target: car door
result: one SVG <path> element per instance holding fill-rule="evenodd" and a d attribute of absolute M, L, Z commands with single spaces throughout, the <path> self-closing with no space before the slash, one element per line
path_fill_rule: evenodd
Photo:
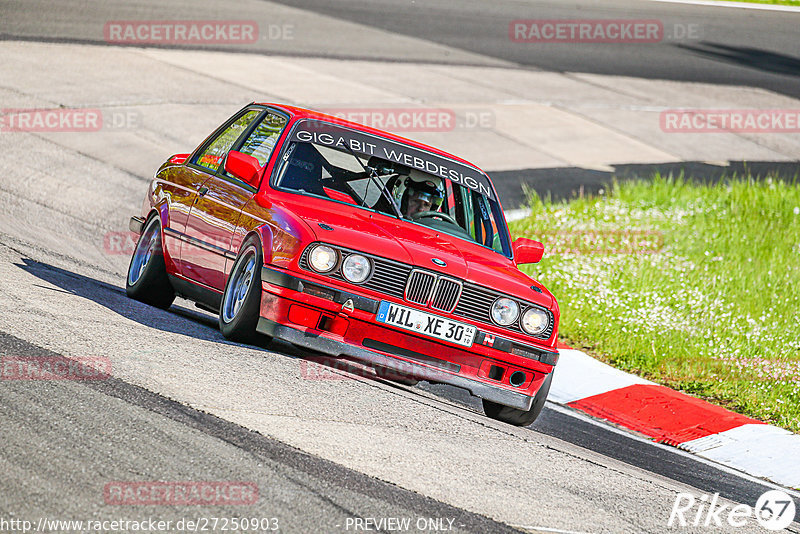
<path fill-rule="evenodd" d="M 169 270 L 182 273 L 183 269 L 180 260 L 180 256 L 187 220 L 198 191 L 202 185 L 208 178 L 208 173 L 179 163 L 180 157 L 186 158 L 189 154 L 173 156 L 174 165 L 165 169 L 159 174 L 154 194 L 155 198 L 166 198 L 168 210 L 167 224 L 164 228 L 164 251 L 165 261 L 174 266 Z"/>
<path fill-rule="evenodd" d="M 214 279 L 213 266 L 219 263 L 216 257 L 221 256 L 224 266 L 224 255 L 227 250 L 224 244 L 224 230 L 218 227 L 236 223 L 225 221 L 224 216 L 229 215 L 231 210 L 222 210 L 217 213 L 212 209 L 207 209 L 209 204 L 204 199 L 210 192 L 213 198 L 219 197 L 218 193 L 210 191 L 216 185 L 210 181 L 223 165 L 224 159 L 230 149 L 264 110 L 261 108 L 253 107 L 242 110 L 218 135 L 207 141 L 203 147 L 194 154 L 187 166 L 202 176 L 188 213 L 181 241 L 180 256 L 181 274 L 192 281 L 215 289 L 211 283 Z M 214 221 L 206 222 L 206 210 L 214 217 Z M 197 211 L 198 203 L 202 209 Z M 223 190 L 222 197 L 227 194 Z"/>
<path fill-rule="evenodd" d="M 257 159 L 262 168 L 266 165 L 273 147 L 286 123 L 286 118 L 271 111 L 266 111 L 262 109 L 254 110 L 259 119 L 253 120 L 247 112 L 220 136 L 221 141 L 198 155 L 198 162 L 206 158 L 206 163 L 216 164 L 215 172 L 204 182 L 190 211 L 186 226 L 186 239 L 183 244 L 181 256 L 185 276 L 216 291 L 223 291 L 226 277 L 226 260 L 235 259 L 235 254 L 231 249 L 231 243 L 243 206 L 257 193 L 257 188 L 227 173 L 224 169 L 224 160 L 230 150 L 238 150 Z"/>

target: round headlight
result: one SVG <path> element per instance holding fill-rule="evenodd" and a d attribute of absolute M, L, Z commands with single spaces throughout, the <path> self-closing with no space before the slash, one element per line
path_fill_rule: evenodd
<path fill-rule="evenodd" d="M 498 324 L 505 326 L 509 325 L 515 322 L 519 315 L 519 305 L 513 300 L 506 298 L 498 298 L 493 304 L 491 310 L 492 319 Z"/>
<path fill-rule="evenodd" d="M 537 335 L 545 331 L 549 324 L 549 316 L 545 311 L 531 307 L 525 311 L 522 317 L 521 324 L 522 328 L 528 333 L 532 335 Z"/>
<path fill-rule="evenodd" d="M 362 283 L 368 278 L 371 272 L 371 263 L 367 258 L 359 254 L 350 254 L 344 260 L 341 271 L 344 278 L 353 283 Z"/>
<path fill-rule="evenodd" d="M 333 270 L 337 262 L 337 252 L 332 248 L 325 245 L 318 245 L 313 248 L 309 256 L 309 261 L 312 268 L 318 272 L 325 273 Z"/>

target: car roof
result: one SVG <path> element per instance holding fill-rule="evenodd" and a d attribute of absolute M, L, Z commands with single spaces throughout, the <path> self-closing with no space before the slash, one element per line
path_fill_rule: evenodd
<path fill-rule="evenodd" d="M 337 124 L 370 133 L 439 155 L 469 166 L 476 169 L 488 177 L 488 175 L 478 166 L 462 158 L 437 148 L 382 130 L 374 128 L 358 123 L 320 112 L 299 107 L 282 104 L 261 102 L 256 104 L 277 108 L 284 111 L 293 116 L 294 119 L 314 119 L 333 122 Z"/>

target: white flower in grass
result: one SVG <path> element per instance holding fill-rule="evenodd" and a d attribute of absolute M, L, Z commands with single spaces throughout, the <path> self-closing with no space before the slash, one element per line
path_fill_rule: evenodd
<path fill-rule="evenodd" d="M 800 213 L 800 207 L 794 207 L 793 211 L 794 215 L 799 215 Z"/>

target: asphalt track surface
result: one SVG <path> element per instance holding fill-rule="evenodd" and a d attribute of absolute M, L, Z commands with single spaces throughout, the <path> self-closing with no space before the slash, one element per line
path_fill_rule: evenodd
<path fill-rule="evenodd" d="M 579 0 L 570 2 L 509 0 L 491 1 L 469 0 L 455 4 L 444 0 L 421 2 L 403 2 L 356 0 L 329 2 L 322 0 L 291 0 L 283 3 L 312 11 L 427 40 L 511 62 L 527 68 L 561 72 L 580 72 L 761 87 L 793 96 L 800 96 L 800 44 L 796 14 L 683 5 L 647 1 L 617 0 L 605 1 Z M 509 20 L 540 20 L 613 19 L 657 20 L 664 24 L 664 38 L 661 42 L 641 45 L 617 44 L 606 46 L 578 43 L 510 43 L 508 33 Z"/>
<path fill-rule="evenodd" d="M 677 490 L 720 495 L 732 501 L 751 505 L 770 486 L 549 406 L 530 429 L 513 429 L 482 419 L 478 401 L 453 388 L 425 384 L 411 389 L 378 380 L 353 379 L 326 385 L 319 393 L 285 379 L 305 356 L 283 345 L 256 348 L 227 343 L 216 330 L 214 319 L 181 301 L 167 313 L 128 301 L 121 286 L 124 261 L 100 269 L 89 251 L 108 222 L 88 220 L 70 202 L 56 210 L 33 187 L 2 188 L 4 206 L 28 225 L 0 227 L 3 296 L 0 323 L 0 355 L 59 357 L 101 352 L 112 356 L 116 377 L 98 382 L 0 382 L 0 467 L 0 517 L 111 518 L 121 513 L 103 504 L 102 487 L 108 480 L 246 480 L 258 482 L 261 500 L 246 516 L 278 517 L 283 532 L 343 532 L 349 517 L 451 518 L 460 532 L 504 532 L 516 528 L 546 532 L 572 525 L 587 531 L 664 531 L 664 516 Z M 332 7 L 307 3 L 306 8 L 447 44 L 532 68 L 597 69 L 646 77 L 686 76 L 722 83 L 776 84 L 791 92 L 798 65 L 777 56 L 797 57 L 796 51 L 784 50 L 796 26 L 783 16 L 767 15 L 771 31 L 752 30 L 753 14 L 738 12 L 723 20 L 710 10 L 701 21 L 705 28 L 730 27 L 729 42 L 719 37 L 710 42 L 759 51 L 755 56 L 789 64 L 790 74 L 687 51 L 678 45 L 664 45 L 662 62 L 625 53 L 602 58 L 556 50 L 533 61 L 505 44 L 492 53 L 490 38 L 477 38 L 489 19 L 594 17 L 665 18 L 677 8 L 648 2 L 577 3 L 568 9 L 554 3 L 494 3 L 457 10 L 428 2 L 426 17 L 413 17 L 403 5 L 344 3 Z M 529 474 L 541 490 L 527 502 L 492 503 L 492 493 L 481 494 L 468 484 L 476 466 L 463 465 L 465 480 L 434 469 L 447 455 L 444 444 L 438 460 L 426 443 L 411 443 L 402 434 L 429 437 L 439 420 L 459 429 L 446 439 L 452 453 L 490 442 L 503 450 L 510 435 L 513 447 L 534 442 L 540 455 L 518 458 L 536 467 Z M 65 31 L 64 19 L 92 16 L 87 4 L 79 14 L 18 9 L 20 2 L 1 2 L 0 7 L 23 15 L 11 29 L 5 16 L 5 39 L 81 41 L 80 32 Z M 98 207 L 118 218 L 118 210 L 136 211 L 146 179 L 114 174 L 106 204 Z M 176 521 L 182 517 L 243 516 L 241 509 L 156 507 L 138 515 Z M 386 435 L 387 458 L 401 464 L 395 472 L 367 455 L 376 451 L 349 434 L 362 431 L 378 442 Z M 238 409 L 284 409 L 265 423 L 219 407 L 240 391 Z M 540 523 L 508 520 L 502 509 L 533 506 Z M 70 242 L 68 248 L 31 239 L 30 228 Z M 170 5 L 139 5 L 138 18 L 158 18 Z M 257 397 L 255 385 L 236 380 L 265 381 L 274 372 L 267 397 Z M 332 423 L 380 422 L 337 434 Z M 337 54 L 320 42 L 303 54 Z M 424 473 L 415 460 L 430 471 L 424 483 L 403 475 Z M 497 475 L 484 486 L 503 488 L 504 480 Z M 106 187 L 93 169 L 90 186 Z M 191 393 L 218 384 L 206 398 Z M 383 58 L 388 61 L 404 60 L 400 50 Z M 362 455 L 346 453 L 350 446 L 364 446 Z M 379 404 L 389 398 L 398 403 L 396 407 Z M 548 458 L 552 465 L 537 464 L 537 458 Z M 113 194 L 125 199 L 122 209 Z M 422 432 L 412 424 L 422 420 Z"/>
<path fill-rule="evenodd" d="M 186 406 L 120 380 L 45 382 L 33 386 L 23 383 L 5 383 L 0 390 L 0 418 L 5 429 L 1 458 L 6 465 L 0 509 L 4 513 L 24 510 L 38 500 L 38 510 L 45 518 L 93 517 L 104 485 L 96 476 L 101 472 L 109 480 L 129 480 L 131 472 L 148 475 L 154 480 L 197 480 L 220 479 L 257 482 L 259 489 L 259 502 L 247 511 L 247 517 L 276 519 L 282 532 L 329 532 L 346 529 L 348 518 L 385 517 L 448 518 L 460 532 L 514 532 L 508 526 L 391 485 L 305 453 L 224 420 Z M 146 515 L 177 524 L 181 518 L 216 517 L 237 517 L 241 513 L 232 506 L 199 506 L 188 512 L 174 506 L 150 506 Z M 70 362 L 58 354 L 0 332 L 0 352 Z"/>
<path fill-rule="evenodd" d="M 273 2 L 251 1 L 223 6 L 209 0 L 161 2 L 144 1 L 135 3 L 106 2 L 101 5 L 71 0 L 59 3 L 62 9 L 47 9 L 50 3 L 39 0 L 3 0 L 0 5 L 8 15 L 0 24 L 0 38 L 103 43 L 102 26 L 107 20 L 134 19 L 154 20 L 241 17 L 265 23 L 293 24 L 300 33 L 306 21 L 304 12 L 294 11 L 275 17 L 269 5 L 280 4 L 399 35 L 408 36 L 492 58 L 524 68 L 562 72 L 579 72 L 760 87 L 791 96 L 800 96 L 800 44 L 798 24 L 799 13 L 683 5 L 642 0 L 574 0 L 569 2 L 524 0 L 406 1 L 378 0 L 290 0 Z M 514 43 L 509 40 L 509 22 L 516 20 L 593 20 L 598 19 L 655 20 L 664 25 L 664 38 L 658 43 L 623 43 L 602 45 L 579 43 Z M 397 47 L 375 50 L 375 46 L 359 46 L 365 39 L 355 31 L 344 39 L 310 39 L 299 43 L 299 38 L 284 46 L 276 42 L 240 47 L 242 51 L 257 53 L 268 51 L 300 55 L 393 61 L 413 61 L 406 49 Z M 479 62 L 463 58 L 436 59 L 448 63 Z M 397 79 L 397 84 L 412 83 L 412 80 Z"/>
<path fill-rule="evenodd" d="M 527 70 L 566 73 L 585 73 L 759 88 L 800 98 L 800 13 L 676 4 L 649 0 L 576 0 L 572 2 L 520 0 L 450 2 L 446 0 L 425 1 L 307 0 L 244 0 L 225 6 L 211 0 L 160 2 L 148 0 L 133 3 L 116 0 L 97 4 L 74 0 L 62 0 L 56 10 L 45 0 L 1 0 L 0 40 L 108 45 L 102 32 L 107 21 L 132 20 L 163 20 L 244 19 L 257 21 L 265 34 L 259 42 L 245 45 L 181 44 L 155 44 L 153 48 L 213 50 L 243 53 L 392 62 L 423 62 L 478 66 L 501 65 Z M 754 176 L 778 175 L 791 179 L 800 175 L 800 162 L 744 160 L 733 154 L 725 167 L 703 160 L 673 163 L 615 164 L 613 171 L 579 167 L 496 169 L 488 167 L 506 209 L 516 209 L 525 198 L 519 184 L 557 200 L 606 189 L 613 180 L 670 173 L 712 183 L 724 175 L 750 171 Z M 509 24 L 515 20 L 596 20 L 602 19 L 657 21 L 665 27 L 662 41 L 654 43 L 520 43 L 509 40 Z M 400 75 L 390 83 L 400 86 L 415 84 L 412 78 Z M 279 38 L 284 28 L 290 28 L 290 39 Z M 418 44 L 442 45 L 438 51 Z M 363 79 L 370 79 L 371 73 L 365 69 Z"/>

